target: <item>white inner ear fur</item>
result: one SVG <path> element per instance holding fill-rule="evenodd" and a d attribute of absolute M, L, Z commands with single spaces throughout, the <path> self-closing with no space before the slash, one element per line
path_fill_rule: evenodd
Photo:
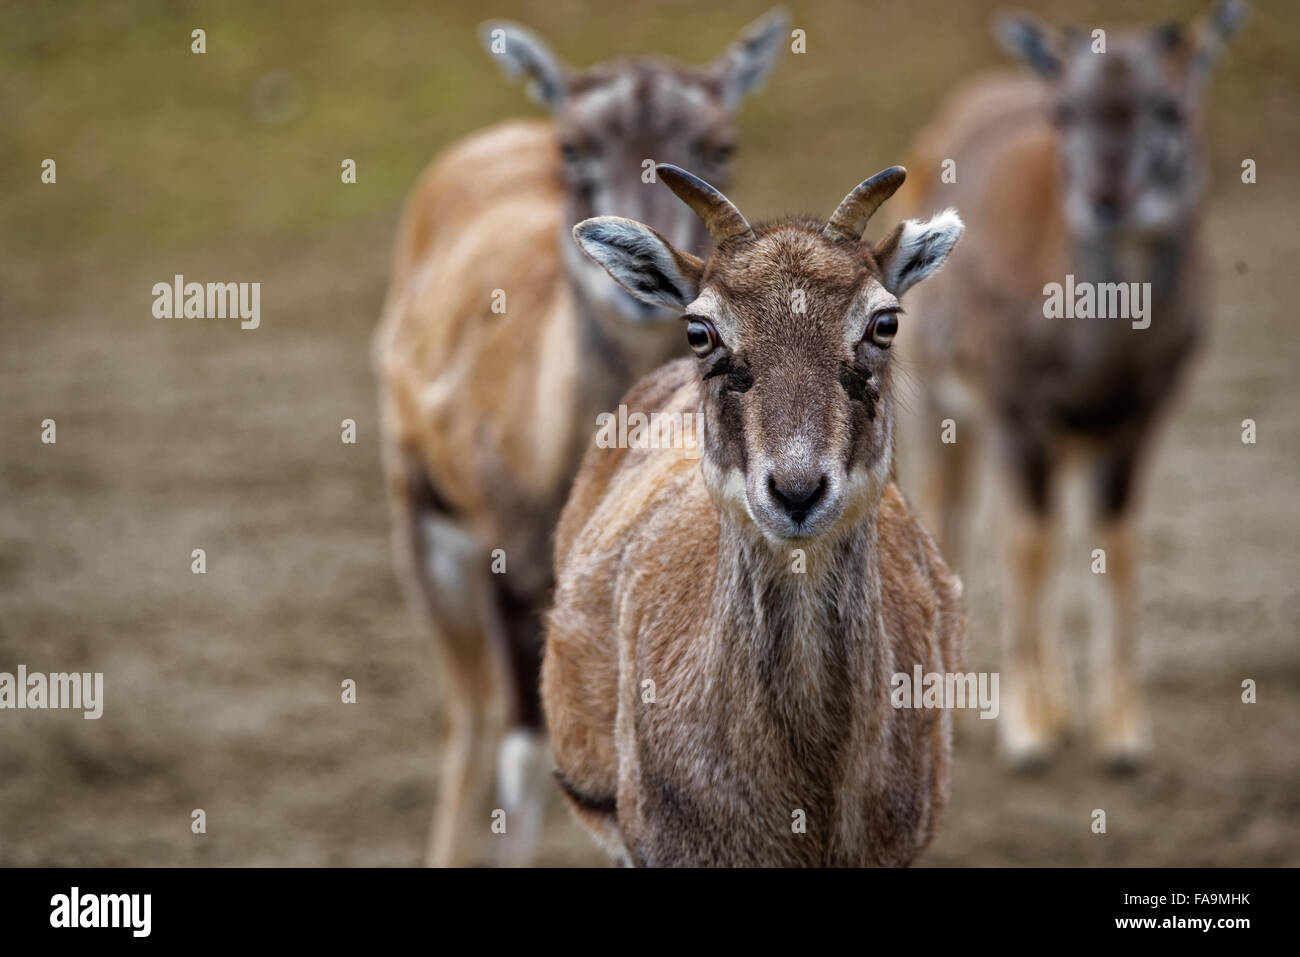
<path fill-rule="evenodd" d="M 648 304 L 680 309 L 697 296 L 696 283 L 681 271 L 671 250 L 652 230 L 640 223 L 619 217 L 598 217 L 586 220 L 574 227 L 574 237 L 584 252 L 607 271 L 609 275 L 635 297 Z"/>
<path fill-rule="evenodd" d="M 935 272 L 941 266 L 964 231 L 964 225 L 955 209 L 949 208 L 938 213 L 926 222 L 911 220 L 905 221 L 903 231 L 891 257 L 881 264 L 884 274 L 884 286 L 900 297 L 907 289 Z"/>

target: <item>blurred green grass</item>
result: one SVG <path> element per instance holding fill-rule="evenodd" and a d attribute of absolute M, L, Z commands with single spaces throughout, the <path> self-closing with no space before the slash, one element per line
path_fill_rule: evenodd
<path fill-rule="evenodd" d="M 158 250 L 236 245 L 309 247 L 322 236 L 392 219 L 422 166 L 452 139 L 499 119 L 541 112 L 502 77 L 475 41 L 474 27 L 486 17 L 511 17 L 534 27 L 573 65 L 653 51 L 693 62 L 708 61 L 771 4 L 759 0 L 707 7 L 676 1 L 631 5 L 572 1 L 472 3 L 425 0 L 373 3 L 161 2 L 11 2 L 0 8 L 0 251 L 15 260 L 39 262 L 72 255 L 111 263 Z M 988 36 L 996 0 L 911 0 L 907 1 L 790 3 L 794 25 L 807 31 L 807 54 L 786 56 L 767 89 L 745 105 L 735 198 L 753 215 L 829 210 L 844 189 L 865 175 L 902 158 L 909 139 L 958 80 L 979 68 L 1006 62 Z M 1233 176 L 1243 155 L 1257 159 L 1263 179 L 1294 174 L 1300 137 L 1297 5 L 1256 0 L 1253 16 L 1218 71 L 1211 105 L 1218 175 Z M 1163 0 L 1140 4 L 1086 0 L 1031 1 L 1020 5 L 1054 21 L 1108 26 L 1194 17 L 1209 1 Z M 47 156 L 58 161 L 58 185 L 40 183 L 40 163 Z M 358 161 L 358 184 L 339 182 L 344 157 Z M 207 53 L 191 54 L 191 29 L 207 32 Z M 385 256 L 388 250 L 358 250 L 358 256 Z"/>

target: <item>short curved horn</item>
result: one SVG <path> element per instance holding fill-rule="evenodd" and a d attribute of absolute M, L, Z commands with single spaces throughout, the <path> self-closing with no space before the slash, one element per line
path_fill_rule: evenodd
<path fill-rule="evenodd" d="M 672 164 L 658 164 L 655 169 L 659 177 L 677 196 L 693 210 L 702 221 L 718 246 L 728 242 L 745 239 L 753 239 L 755 235 L 750 225 L 734 204 L 715 188 L 691 173 Z"/>
<path fill-rule="evenodd" d="M 823 232 L 827 238 L 834 240 L 860 241 L 870 218 L 881 205 L 894 194 L 905 179 L 906 171 L 902 166 L 893 166 L 878 173 L 861 183 L 848 194 L 831 217 Z"/>

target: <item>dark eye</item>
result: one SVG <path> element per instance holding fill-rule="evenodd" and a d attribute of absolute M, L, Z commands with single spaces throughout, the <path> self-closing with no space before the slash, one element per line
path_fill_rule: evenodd
<path fill-rule="evenodd" d="M 713 351 L 718 345 L 718 336 L 712 324 L 707 320 L 700 317 L 688 317 L 686 323 L 686 332 L 688 344 L 697 355 L 702 357 Z"/>
<path fill-rule="evenodd" d="M 869 324 L 866 335 L 873 343 L 881 348 L 889 348 L 898 330 L 898 316 L 896 311 L 884 311 L 873 316 Z"/>
<path fill-rule="evenodd" d="M 715 165 L 722 165 L 730 162 L 734 155 L 735 151 L 734 145 L 730 144 L 723 144 L 713 148 L 709 155 L 710 161 Z"/>
<path fill-rule="evenodd" d="M 573 143 L 563 143 L 561 146 L 561 151 L 564 161 L 571 164 L 578 162 L 581 157 L 580 151 Z"/>
<path fill-rule="evenodd" d="M 1182 113 L 1178 104 L 1173 101 L 1163 101 L 1155 105 L 1155 117 L 1160 123 L 1171 126 L 1176 126 L 1181 124 L 1182 120 Z"/>

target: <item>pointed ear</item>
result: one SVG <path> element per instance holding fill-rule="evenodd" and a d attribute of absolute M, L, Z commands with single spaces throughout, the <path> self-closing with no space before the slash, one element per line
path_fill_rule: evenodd
<path fill-rule="evenodd" d="M 937 214 L 928 221 L 910 220 L 900 224 L 896 229 L 876 245 L 874 252 L 883 274 L 883 286 L 896 296 L 900 296 L 909 288 L 938 270 L 964 232 L 964 226 L 955 209 L 949 208 Z"/>
<path fill-rule="evenodd" d="M 1248 16 L 1250 4 L 1245 0 L 1219 0 L 1210 11 L 1197 25 L 1195 31 L 1195 51 L 1193 55 L 1192 72 L 1200 78 L 1207 77 L 1220 57 L 1226 44 L 1241 28 Z"/>
<path fill-rule="evenodd" d="M 724 101 L 730 109 L 736 107 L 744 97 L 760 88 L 774 67 L 788 40 L 789 16 L 783 8 L 774 8 L 744 29 L 739 37 L 714 63 L 711 69 L 722 80 Z"/>
<path fill-rule="evenodd" d="M 573 235 L 580 248 L 633 296 L 648 304 L 680 310 L 697 298 L 704 263 L 696 257 L 676 249 L 650 227 L 634 221 L 617 217 L 598 217 L 583 221 L 574 227 Z"/>
<path fill-rule="evenodd" d="M 531 98 L 552 110 L 556 109 L 565 98 L 568 82 L 568 71 L 543 40 L 527 28 L 508 21 L 494 20 L 481 24 L 478 31 L 481 43 L 499 64 L 509 79 L 514 80 L 522 76 L 528 80 L 527 92 Z"/>
<path fill-rule="evenodd" d="M 993 30 L 995 39 L 1006 52 L 1029 65 L 1036 73 L 1048 80 L 1055 79 L 1061 73 L 1063 40 L 1060 34 L 1031 15 L 1019 12 L 998 14 L 994 19 Z"/>

